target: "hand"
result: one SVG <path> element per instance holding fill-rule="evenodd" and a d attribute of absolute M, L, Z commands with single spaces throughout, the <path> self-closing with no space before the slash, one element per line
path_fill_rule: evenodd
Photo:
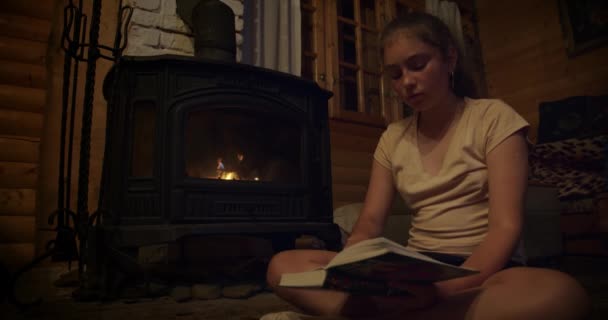
<path fill-rule="evenodd" d="M 347 239 L 347 240 L 343 248 L 344 249 L 355 244 L 364 240 L 370 239 L 367 237 L 362 236 L 358 235 L 355 235 L 351 234 Z"/>

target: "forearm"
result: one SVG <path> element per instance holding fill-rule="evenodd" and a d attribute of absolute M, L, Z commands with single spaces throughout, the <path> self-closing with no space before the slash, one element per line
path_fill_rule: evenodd
<path fill-rule="evenodd" d="M 389 211 L 392 204 L 395 191 L 392 179 L 392 175 L 391 171 L 383 167 L 374 160 L 372 167 L 370 182 L 363 207 L 357 220 L 345 245 L 347 247 L 360 241 L 377 237 L 381 235 Z"/>
<path fill-rule="evenodd" d="M 507 227 L 497 227 L 489 231 L 486 237 L 474 251 L 470 257 L 461 266 L 481 271 L 480 273 L 473 276 L 436 283 L 439 291 L 442 296 L 450 295 L 463 290 L 480 286 L 489 277 L 493 274 L 501 270 L 511 257 L 520 235 L 521 227 L 511 226 Z"/>
<path fill-rule="evenodd" d="M 379 219 L 376 215 L 362 214 L 360 219 L 356 223 L 351 233 L 346 242 L 345 247 L 347 247 L 351 245 L 364 240 L 373 238 L 377 237 L 381 235 L 384 222 Z"/>

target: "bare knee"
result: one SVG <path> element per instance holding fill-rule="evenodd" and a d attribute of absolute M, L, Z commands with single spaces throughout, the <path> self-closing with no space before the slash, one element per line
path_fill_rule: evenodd
<path fill-rule="evenodd" d="M 315 250 L 287 250 L 274 255 L 269 263 L 266 276 L 268 284 L 273 288 L 277 288 L 281 275 L 285 273 L 309 271 L 327 264 L 336 253 L 327 251 Z"/>
<path fill-rule="evenodd" d="M 527 268 L 512 268 L 500 272 L 491 277 L 482 286 L 487 289 L 498 288 L 503 292 L 518 293 L 522 295 L 516 299 L 521 312 L 530 315 L 532 319 L 580 319 L 588 312 L 590 307 L 587 293 L 575 279 L 564 273 L 549 269 Z"/>
<path fill-rule="evenodd" d="M 294 255 L 293 251 L 283 251 L 273 256 L 269 263 L 267 270 L 266 276 L 267 282 L 270 287 L 274 289 L 278 285 L 281 275 L 286 271 L 284 270 L 289 269 L 290 259 Z"/>
<path fill-rule="evenodd" d="M 587 293 L 577 280 L 564 273 L 552 270 L 547 270 L 546 278 L 544 282 L 546 286 L 546 302 L 549 307 L 555 307 L 560 309 L 563 313 L 565 319 L 580 319 L 590 311 L 590 301 Z"/>

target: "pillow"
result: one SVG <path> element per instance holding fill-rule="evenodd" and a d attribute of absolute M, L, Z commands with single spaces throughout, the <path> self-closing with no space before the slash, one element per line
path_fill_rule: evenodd
<path fill-rule="evenodd" d="M 542 144 L 538 144 L 534 146 L 530 154 L 532 160 L 550 163 L 570 164 L 575 165 L 580 164 L 588 168 L 591 167 L 600 168 L 599 170 L 604 167 L 605 159 L 605 153 L 604 149 L 608 144 L 608 135 L 604 135 L 588 138 L 574 138 Z"/>
<path fill-rule="evenodd" d="M 573 138 L 583 138 L 600 135 L 608 135 L 608 106 L 608 95 L 600 96 L 577 96 L 555 101 L 545 102 L 540 103 L 539 108 L 539 124 L 537 142 L 544 143 Z"/>

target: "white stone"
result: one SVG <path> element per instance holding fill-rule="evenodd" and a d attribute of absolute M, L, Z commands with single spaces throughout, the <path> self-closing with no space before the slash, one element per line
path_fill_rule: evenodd
<path fill-rule="evenodd" d="M 222 288 L 222 296 L 230 298 L 245 298 L 249 297 L 258 292 L 260 292 L 263 288 L 261 284 L 257 283 L 245 283 L 241 284 L 231 285 Z"/>
<path fill-rule="evenodd" d="M 171 14 L 176 14 L 177 5 L 176 4 L 176 0 L 163 0 L 162 3 L 161 13 L 164 14 L 170 15 Z"/>
<path fill-rule="evenodd" d="M 191 299 L 192 297 L 192 292 L 191 287 L 183 286 L 177 286 L 172 289 L 170 294 L 173 299 L 177 302 L 183 302 Z"/>
<path fill-rule="evenodd" d="M 237 0 L 222 0 L 222 2 L 229 6 L 232 10 L 235 16 L 241 16 L 243 15 L 244 7 L 243 3 L 241 1 Z"/>
<path fill-rule="evenodd" d="M 244 20 L 243 19 L 239 17 L 235 17 L 235 31 L 239 32 L 243 30 L 244 22 Z"/>
<path fill-rule="evenodd" d="M 236 54 L 236 60 L 237 62 L 241 62 L 242 60 L 242 51 L 240 47 L 237 47 Z"/>
<path fill-rule="evenodd" d="M 159 7 L 160 9 L 161 0 L 135 0 L 134 6 L 138 8 L 145 9 L 143 10 L 158 12 Z M 176 0 L 171 0 L 174 1 Z"/>
<path fill-rule="evenodd" d="M 156 27 L 160 25 L 161 18 L 160 14 L 147 11 L 136 8 L 133 11 L 132 20 L 131 18 L 132 23 L 148 27 Z"/>
<path fill-rule="evenodd" d="M 174 40 L 175 34 L 173 33 L 167 32 L 163 32 L 161 33 L 160 44 L 161 44 L 160 47 L 161 49 L 170 48 L 172 43 Z"/>
<path fill-rule="evenodd" d="M 222 293 L 222 288 L 220 285 L 212 284 L 196 284 L 191 287 L 192 294 L 193 298 L 206 300 L 211 299 L 215 299 L 221 297 Z"/>
<path fill-rule="evenodd" d="M 161 48 L 174 49 L 172 50 L 182 51 L 189 54 L 194 54 L 193 43 L 193 39 L 185 35 L 179 34 L 174 33 L 162 32 L 160 38 Z"/>
<path fill-rule="evenodd" d="M 192 56 L 195 54 L 191 53 L 186 53 L 186 52 L 169 49 L 162 49 L 161 51 L 160 49 L 158 54 L 168 54 L 175 55 L 188 56 Z"/>
<path fill-rule="evenodd" d="M 166 30 L 182 33 L 190 35 L 192 33 L 190 29 L 178 15 L 174 14 L 167 14 L 162 16 L 161 29 Z"/>
<path fill-rule="evenodd" d="M 160 51 L 156 48 L 151 47 L 138 43 L 133 43 L 129 42 L 129 44 L 124 53 L 125 55 L 136 56 L 147 56 L 156 55 L 160 54 Z"/>
<path fill-rule="evenodd" d="M 129 32 L 129 45 L 131 42 L 145 45 L 153 47 L 158 47 L 160 40 L 160 30 L 152 28 L 147 28 L 142 26 L 136 25 L 132 25 Z"/>

